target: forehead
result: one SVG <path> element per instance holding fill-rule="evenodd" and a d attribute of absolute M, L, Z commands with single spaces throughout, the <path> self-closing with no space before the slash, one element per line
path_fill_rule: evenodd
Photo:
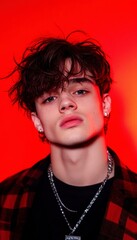
<path fill-rule="evenodd" d="M 93 76 L 92 76 L 91 72 L 83 68 L 78 62 L 79 61 L 74 61 L 70 58 L 66 58 L 60 65 L 60 67 L 59 69 L 61 73 L 60 78 L 58 78 L 58 82 L 47 91 L 44 92 L 49 92 L 58 91 L 59 89 L 66 90 L 68 86 L 74 86 L 78 84 L 90 83 L 95 84 L 95 80 L 93 80 Z"/>
<path fill-rule="evenodd" d="M 64 62 L 62 72 L 64 76 L 63 84 L 62 85 L 62 89 L 66 88 L 68 85 L 81 84 L 87 82 L 89 83 L 94 82 L 92 78 L 92 75 L 88 70 L 82 69 L 82 65 L 81 67 L 80 65 L 76 60 L 73 64 L 73 67 L 72 64 L 72 60 L 69 58 L 67 58 Z"/>
<path fill-rule="evenodd" d="M 69 86 L 71 90 L 71 87 L 76 87 L 78 86 L 79 88 L 79 85 L 83 86 L 87 87 L 85 86 L 91 85 L 95 85 L 95 82 L 93 81 L 94 80 L 86 77 L 82 77 L 78 76 L 80 77 L 70 77 L 67 82 L 64 82 L 62 88 L 61 86 L 61 90 L 65 91 L 69 89 Z"/>
<path fill-rule="evenodd" d="M 64 62 L 60 70 L 61 70 L 61 71 L 65 77 L 69 80 L 76 78 L 88 77 L 92 78 L 92 74 L 89 70 L 85 69 L 76 61 L 72 64 L 72 60 L 69 58 L 67 58 Z"/>

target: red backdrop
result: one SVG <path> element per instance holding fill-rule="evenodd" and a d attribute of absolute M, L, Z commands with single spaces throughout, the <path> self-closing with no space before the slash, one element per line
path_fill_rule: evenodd
<path fill-rule="evenodd" d="M 111 118 L 107 135 L 108 143 L 118 154 L 123 162 L 127 164 L 131 169 L 137 172 L 137 152 L 136 148 L 137 144 L 137 56 L 137 0 L 127 0 L 123 1 L 115 0 L 71 0 L 67 1 L 61 0 L 52 0 L 48 1 L 42 0 L 37 1 L 35 0 L 1 0 L 0 7 L 0 29 L 1 33 L 0 42 L 0 78 L 10 72 L 14 65 L 13 57 L 20 59 L 23 51 L 30 43 L 34 39 L 41 36 L 61 36 L 66 35 L 71 31 L 78 29 L 86 31 L 91 37 L 95 38 L 102 44 L 103 48 L 109 57 L 112 68 L 112 76 L 115 82 L 111 91 L 112 101 L 112 111 Z M 13 79 L 12 78 L 0 81 L 0 145 L 1 149 L 0 166 L 0 181 L 8 176 L 30 166 L 37 161 L 49 153 L 49 146 L 40 142 L 32 123 L 27 117 L 22 110 L 19 110 L 17 106 L 12 106 L 11 102 L 8 96 L 7 91 Z"/>

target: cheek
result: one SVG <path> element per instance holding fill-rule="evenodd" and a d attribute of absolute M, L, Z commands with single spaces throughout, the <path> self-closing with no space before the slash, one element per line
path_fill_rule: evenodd
<path fill-rule="evenodd" d="M 50 112 L 48 115 L 47 111 L 43 111 L 41 110 L 39 111 L 38 109 L 37 114 L 38 116 L 42 125 L 43 129 L 47 128 L 47 127 L 51 121 Z"/>
<path fill-rule="evenodd" d="M 47 134 L 51 134 L 55 132 L 54 131 L 56 126 L 56 118 L 53 113 L 49 112 L 48 114 L 47 112 L 45 116 L 41 118 L 41 122 L 45 133 L 47 136 Z"/>
<path fill-rule="evenodd" d="M 104 124 L 104 120 L 103 111 L 102 104 L 101 104 L 94 106 L 90 106 L 90 108 L 87 108 L 87 118 L 90 123 L 95 124 L 93 125 L 99 124 L 103 125 Z"/>
<path fill-rule="evenodd" d="M 102 106 L 100 106 L 97 110 L 96 108 L 95 114 L 95 118 L 97 122 L 99 122 L 103 124 L 104 123 L 104 119 Z"/>
<path fill-rule="evenodd" d="M 102 116 L 103 114 L 103 109 L 102 102 L 100 102 L 97 98 L 96 102 L 95 100 L 93 104 L 92 101 L 94 100 L 91 100 L 87 105 L 87 101 L 84 105 L 84 111 L 85 111 L 90 114 L 97 117 L 98 116 Z"/>

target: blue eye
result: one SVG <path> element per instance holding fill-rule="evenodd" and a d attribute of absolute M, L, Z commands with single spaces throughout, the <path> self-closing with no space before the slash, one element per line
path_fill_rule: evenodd
<path fill-rule="evenodd" d="M 51 96 L 47 98 L 42 102 L 45 103 L 49 103 L 55 100 L 57 98 L 55 96 Z"/>
<path fill-rule="evenodd" d="M 78 90 L 74 93 L 77 95 L 83 95 L 87 93 L 87 91 L 82 89 Z"/>

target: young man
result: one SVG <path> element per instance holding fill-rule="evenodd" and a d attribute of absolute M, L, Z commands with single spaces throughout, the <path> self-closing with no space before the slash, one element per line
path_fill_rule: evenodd
<path fill-rule="evenodd" d="M 10 90 L 10 94 L 14 94 L 14 102 L 18 101 L 21 107 L 29 112 L 35 127 L 43 140 L 48 140 L 51 150 L 49 156 L 35 164 L 34 166 L 11 177 L 1 183 L 0 190 L 0 240 L 45 240 L 43 239 L 52 240 L 58 239 L 63 240 L 97 240 L 109 239 L 118 240 L 133 240 L 137 239 L 137 175 L 121 164 L 117 156 L 111 149 L 107 147 L 105 136 L 107 125 L 111 110 L 111 100 L 109 92 L 112 81 L 110 75 L 110 67 L 104 53 L 98 44 L 89 40 L 82 42 L 70 42 L 66 39 L 47 38 L 40 41 L 26 51 L 20 64 L 18 64 L 16 70 L 19 71 L 19 79 Z"/>

